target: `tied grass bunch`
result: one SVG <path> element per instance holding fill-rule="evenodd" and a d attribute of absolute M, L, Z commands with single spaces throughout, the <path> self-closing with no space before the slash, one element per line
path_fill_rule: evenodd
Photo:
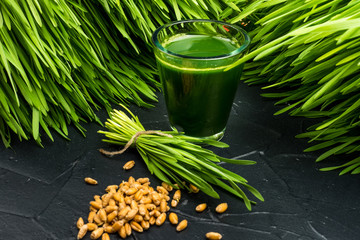
<path fill-rule="evenodd" d="M 108 131 L 98 131 L 108 137 L 104 141 L 114 144 L 127 146 L 119 153 L 121 153 L 130 145 L 136 148 L 147 166 L 151 174 L 155 175 L 162 181 L 172 185 L 176 182 L 180 188 L 187 188 L 190 192 L 190 189 L 183 181 L 187 182 L 195 186 L 207 195 L 216 198 L 220 197 L 211 185 L 215 185 L 229 192 L 242 199 L 249 210 L 251 210 L 251 203 L 256 203 L 248 198 L 244 192 L 238 185 L 242 186 L 250 192 L 257 198 L 262 201 L 264 200 L 261 194 L 254 188 L 248 184 L 246 179 L 220 166 L 215 163 L 223 162 L 244 165 L 254 164 L 254 161 L 229 159 L 218 156 L 211 151 L 200 146 L 199 144 L 206 144 L 218 147 L 228 147 L 227 144 L 213 140 L 196 138 L 183 135 L 175 131 L 146 131 L 137 117 L 123 106 L 131 116 L 131 119 L 124 111 L 114 110 L 110 113 L 110 117 L 105 124 Z M 117 154 L 114 152 L 106 152 L 102 152 L 110 155 Z"/>
<path fill-rule="evenodd" d="M 278 89 L 273 93 L 269 92 L 261 95 L 267 97 L 280 99 L 276 105 L 287 105 L 275 114 L 287 112 L 292 116 L 297 116 L 322 119 L 318 124 L 311 126 L 308 131 L 297 136 L 309 138 L 311 143 L 318 143 L 306 149 L 305 152 L 319 150 L 323 152 L 317 159 L 318 162 L 339 154 L 349 154 L 356 155 L 360 148 L 360 50 L 360 1 L 350 0 L 313 0 L 273 1 L 255 0 L 248 6 L 244 8 L 242 13 L 230 20 L 233 24 L 250 15 L 255 15 L 259 18 L 255 23 L 255 29 L 251 31 L 252 39 L 252 50 L 236 64 L 247 61 L 243 75 L 245 82 L 249 84 L 264 84 L 264 89 Z M 356 157 L 338 166 L 323 167 L 322 171 L 342 169 L 341 174 L 349 173 L 356 174 L 360 173 L 360 157 Z"/>

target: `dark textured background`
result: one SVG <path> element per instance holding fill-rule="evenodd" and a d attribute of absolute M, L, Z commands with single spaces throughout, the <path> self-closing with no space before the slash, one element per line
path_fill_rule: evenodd
<path fill-rule="evenodd" d="M 360 239 L 359 188 L 360 176 L 337 176 L 338 172 L 319 172 L 319 168 L 338 162 L 345 156 L 332 157 L 328 162 L 314 163 L 318 153 L 303 153 L 303 149 L 310 146 L 305 139 L 295 139 L 295 135 L 305 131 L 306 127 L 311 124 L 310 120 L 299 118 L 291 118 L 286 115 L 272 116 L 278 109 L 273 102 L 261 97 L 259 87 L 251 87 L 240 84 L 223 141 L 229 144 L 231 148 L 223 149 L 212 148 L 217 154 L 225 157 L 255 160 L 258 164 L 250 166 L 242 166 L 223 164 L 224 167 L 237 173 L 244 177 L 263 194 L 266 202 L 259 202 L 250 213 L 240 200 L 227 193 L 220 191 L 221 199 L 212 199 L 202 194 L 184 194 L 179 206 L 172 210 L 178 213 L 180 219 L 188 219 L 189 227 L 179 234 L 168 221 L 161 227 L 154 226 L 144 233 L 136 233 L 127 239 L 205 239 L 204 234 L 209 231 L 217 231 L 223 234 L 223 239 L 285 239 L 289 240 L 296 239 L 306 240 L 315 239 Z M 87 129 L 86 138 L 70 126 L 69 135 L 72 141 L 67 141 L 56 135 L 54 144 L 44 136 L 44 148 L 39 147 L 31 141 L 25 142 L 13 141 L 11 150 L 0 146 L 0 239 L 75 239 L 77 234 L 76 221 L 80 216 L 87 220 L 89 204 L 95 194 L 103 195 L 106 185 L 117 184 L 131 176 L 138 177 L 150 177 L 153 186 L 161 183 L 149 173 L 141 159 L 134 150 L 130 150 L 119 156 L 108 158 L 98 152 L 98 148 L 116 149 L 100 140 L 104 137 L 96 132 L 103 128 L 96 123 L 82 124 Z M 162 96 L 159 93 L 159 103 L 152 109 L 131 108 L 147 129 L 169 130 Z M 228 202 L 230 208 L 223 214 L 216 214 L 214 209 L 219 202 Z M 204 213 L 196 213 L 194 209 L 196 205 L 205 201 L 210 206 Z M 127 160 L 136 160 L 136 165 L 131 171 L 125 171 L 121 168 Z M 92 177 L 98 180 L 99 184 L 95 186 L 86 185 L 83 181 L 84 177 Z M 101 121 L 105 121 L 107 116 L 106 112 L 100 112 Z M 121 239 L 116 234 L 112 234 L 110 239 Z M 83 239 L 90 239 L 89 234 Z"/>

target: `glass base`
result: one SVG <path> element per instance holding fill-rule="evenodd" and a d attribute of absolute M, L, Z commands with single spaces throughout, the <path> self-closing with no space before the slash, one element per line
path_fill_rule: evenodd
<path fill-rule="evenodd" d="M 215 134 L 208 136 L 201 136 L 203 137 L 196 136 L 192 136 L 185 133 L 182 135 L 194 138 L 205 139 L 213 140 L 218 141 L 219 141 L 223 138 L 225 131 L 226 128 L 223 129 L 223 130 Z M 182 132 L 184 131 L 179 131 L 179 129 L 171 125 L 170 124 L 171 129 L 175 131 Z"/>

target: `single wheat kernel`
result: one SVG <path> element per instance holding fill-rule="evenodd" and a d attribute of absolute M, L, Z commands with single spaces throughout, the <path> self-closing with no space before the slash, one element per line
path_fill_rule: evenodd
<path fill-rule="evenodd" d="M 127 206 L 121 210 L 118 215 L 120 219 L 126 218 L 125 217 L 127 214 L 131 209 L 129 206 Z"/>
<path fill-rule="evenodd" d="M 82 239 L 86 234 L 88 230 L 88 226 L 86 224 L 82 226 L 79 230 L 77 237 L 77 239 Z"/>
<path fill-rule="evenodd" d="M 138 209 L 138 203 L 134 200 L 132 200 L 130 206 L 132 209 Z"/>
<path fill-rule="evenodd" d="M 92 232 L 90 236 L 91 239 L 99 239 L 103 233 L 104 231 L 104 229 L 103 228 L 99 228 L 93 231 Z"/>
<path fill-rule="evenodd" d="M 126 195 L 130 196 L 128 195 L 133 195 L 139 190 L 136 188 L 130 188 L 125 192 L 126 194 Z"/>
<path fill-rule="evenodd" d="M 140 190 L 136 192 L 134 196 L 134 200 L 136 201 L 140 201 L 142 199 L 143 195 L 143 190 Z"/>
<path fill-rule="evenodd" d="M 104 233 L 102 236 L 101 240 L 110 240 L 110 237 L 108 233 Z"/>
<path fill-rule="evenodd" d="M 94 198 L 95 202 L 101 206 L 101 208 L 103 203 L 99 195 L 95 195 Z"/>
<path fill-rule="evenodd" d="M 133 218 L 133 221 L 138 222 L 144 221 L 143 220 L 143 216 L 142 216 L 138 214 L 134 216 L 136 217 Z"/>
<path fill-rule="evenodd" d="M 88 227 L 88 231 L 92 231 L 97 229 L 99 227 L 94 223 L 88 223 L 86 224 Z"/>
<path fill-rule="evenodd" d="M 102 222 L 106 222 L 107 218 L 107 216 L 106 212 L 104 208 L 103 208 L 99 210 L 98 213 L 99 217 Z"/>
<path fill-rule="evenodd" d="M 169 214 L 169 220 L 171 223 L 175 225 L 178 224 L 178 217 L 176 213 L 172 212 Z"/>
<path fill-rule="evenodd" d="M 187 220 L 183 220 L 177 225 L 176 229 L 177 231 L 181 231 L 185 229 L 186 228 L 188 224 Z"/>
<path fill-rule="evenodd" d="M 225 212 L 228 208 L 228 204 L 226 203 L 222 203 L 218 205 L 215 210 L 217 213 L 221 213 Z"/>
<path fill-rule="evenodd" d="M 135 181 L 134 177 L 130 176 L 128 180 L 129 185 L 133 184 Z"/>
<path fill-rule="evenodd" d="M 100 218 L 99 214 L 96 214 L 94 217 L 94 222 L 98 225 L 104 224 L 103 223 Z"/>
<path fill-rule="evenodd" d="M 104 228 L 104 232 L 109 233 L 115 233 L 116 231 L 111 227 L 113 226 L 105 226 L 107 227 L 102 227 Z"/>
<path fill-rule="evenodd" d="M 122 226 L 120 230 L 119 229 L 118 233 L 122 239 L 125 239 L 127 236 L 127 234 L 124 226 Z"/>
<path fill-rule="evenodd" d="M 146 205 L 141 204 L 138 206 L 139 212 L 139 214 L 143 216 L 145 215 L 148 211 L 145 206 Z"/>
<path fill-rule="evenodd" d="M 132 231 L 131 227 L 129 223 L 125 223 L 125 230 L 127 235 L 130 236 L 132 232 Z"/>
<path fill-rule="evenodd" d="M 148 183 L 149 182 L 149 178 L 138 178 L 137 181 L 138 182 L 142 184 Z"/>
<path fill-rule="evenodd" d="M 133 168 L 135 164 L 135 161 L 131 160 L 131 161 L 126 162 L 123 167 L 124 170 L 129 170 Z"/>
<path fill-rule="evenodd" d="M 178 205 L 178 201 L 173 199 L 171 202 L 171 207 L 175 207 L 174 208 Z"/>
<path fill-rule="evenodd" d="M 114 211 L 117 211 L 119 207 L 115 205 L 107 205 L 105 209 L 106 213 L 108 213 L 108 214 Z"/>
<path fill-rule="evenodd" d="M 150 225 L 154 225 L 156 221 L 156 218 L 153 216 L 151 216 L 149 220 Z"/>
<path fill-rule="evenodd" d="M 202 212 L 207 208 L 207 204 L 206 203 L 202 203 L 202 204 L 197 205 L 195 210 L 198 212 Z"/>
<path fill-rule="evenodd" d="M 114 194 L 114 192 L 110 192 L 108 193 L 104 195 L 103 194 L 102 203 L 103 207 L 107 206 L 108 205 L 110 200 Z"/>
<path fill-rule="evenodd" d="M 189 185 L 191 192 L 196 193 L 200 192 L 199 191 L 199 188 L 198 188 L 195 186 L 191 184 Z"/>
<path fill-rule="evenodd" d="M 166 213 L 161 213 L 156 219 L 155 223 L 157 223 L 155 224 L 159 226 L 161 225 L 165 222 L 166 218 Z"/>
<path fill-rule="evenodd" d="M 176 190 L 173 196 L 173 200 L 175 200 L 179 202 L 181 198 L 181 191 L 180 190 Z"/>
<path fill-rule="evenodd" d="M 131 221 L 130 225 L 133 230 L 137 232 L 143 232 L 143 229 L 139 223 L 134 221 Z"/>
<path fill-rule="evenodd" d="M 84 179 L 87 184 L 94 185 L 98 184 L 98 183 L 95 179 L 88 177 L 87 177 Z"/>
<path fill-rule="evenodd" d="M 173 189 L 174 188 L 170 185 L 164 182 L 162 182 L 162 186 L 168 191 L 172 191 Z"/>
<path fill-rule="evenodd" d="M 102 208 L 102 204 L 100 204 L 100 203 L 95 201 L 91 201 L 90 204 L 91 206 L 98 210 Z"/>
<path fill-rule="evenodd" d="M 159 193 L 158 193 L 155 191 L 154 190 L 151 194 L 151 198 L 154 204 L 157 206 L 160 204 L 161 199 Z"/>
<path fill-rule="evenodd" d="M 121 202 L 122 193 L 121 192 L 117 192 L 113 194 L 113 200 L 120 202 Z"/>
<path fill-rule="evenodd" d="M 157 190 L 158 192 L 163 194 L 168 195 L 169 193 L 165 188 L 161 186 L 157 186 Z"/>
<path fill-rule="evenodd" d="M 112 222 L 115 218 L 116 216 L 117 218 L 118 212 L 119 211 L 114 210 L 116 211 L 114 211 L 107 215 L 107 221 L 108 223 Z"/>
<path fill-rule="evenodd" d="M 166 212 L 167 210 L 167 203 L 165 199 L 162 199 L 160 205 L 160 212 Z"/>
<path fill-rule="evenodd" d="M 79 229 L 84 225 L 84 221 L 83 218 L 80 217 L 77 222 L 76 224 L 78 229 Z"/>
<path fill-rule="evenodd" d="M 110 192 L 118 189 L 120 187 L 117 185 L 111 185 L 107 186 L 108 187 L 104 190 L 107 192 Z"/>
<path fill-rule="evenodd" d="M 133 219 L 136 215 L 138 213 L 138 209 L 131 209 L 127 214 L 125 217 L 126 218 L 124 219 L 129 221 Z"/>
<path fill-rule="evenodd" d="M 124 225 L 122 221 L 116 221 L 112 226 L 112 228 L 115 232 L 120 230 L 123 225 Z"/>
<path fill-rule="evenodd" d="M 222 235 L 220 233 L 214 232 L 209 232 L 207 233 L 206 234 L 206 238 L 210 240 L 218 240 L 222 239 Z"/>
<path fill-rule="evenodd" d="M 141 227 L 145 230 L 149 229 L 150 227 L 150 223 L 147 221 L 143 220 L 142 222 L 141 220 Z"/>

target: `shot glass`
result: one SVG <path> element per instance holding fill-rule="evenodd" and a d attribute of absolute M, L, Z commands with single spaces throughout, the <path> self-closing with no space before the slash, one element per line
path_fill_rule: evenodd
<path fill-rule="evenodd" d="M 220 21 L 197 19 L 172 22 L 159 27 L 152 35 L 152 41 L 161 83 L 165 100 L 170 126 L 180 132 L 192 137 L 207 138 L 219 140 L 223 137 L 243 68 L 242 64 L 229 69 L 227 67 L 242 57 L 247 50 L 250 43 L 250 37 L 241 27 Z"/>

